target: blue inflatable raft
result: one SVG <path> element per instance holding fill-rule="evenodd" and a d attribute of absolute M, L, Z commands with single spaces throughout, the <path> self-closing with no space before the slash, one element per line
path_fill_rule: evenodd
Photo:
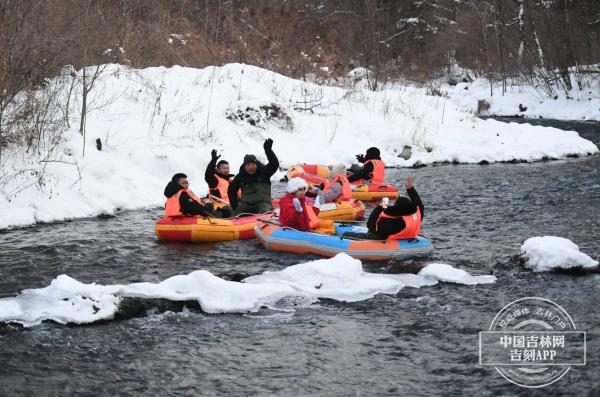
<path fill-rule="evenodd" d="M 404 259 L 423 257 L 431 255 L 433 251 L 433 246 L 430 240 L 420 236 L 414 239 L 406 240 L 366 240 L 341 237 L 343 233 L 350 232 L 366 233 L 368 229 L 363 226 L 349 225 L 336 223 L 336 235 L 329 235 L 299 231 L 294 229 L 282 227 L 271 223 L 264 223 L 259 221 L 255 229 L 256 238 L 268 249 L 302 254 L 311 253 L 331 257 L 343 252 L 357 259 L 375 260 Z"/>

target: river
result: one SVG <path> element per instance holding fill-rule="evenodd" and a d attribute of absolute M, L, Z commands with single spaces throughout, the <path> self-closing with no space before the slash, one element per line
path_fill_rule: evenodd
<path fill-rule="evenodd" d="M 585 396 L 600 388 L 600 274 L 572 275 L 557 273 L 535 273 L 523 267 L 518 258 L 521 244 L 529 237 L 550 235 L 568 238 L 594 259 L 600 258 L 600 155 L 534 163 L 475 165 L 442 165 L 413 169 L 387 170 L 387 179 L 401 185 L 408 175 L 415 176 L 415 185 L 426 207 L 422 233 L 436 245 L 432 261 L 450 264 L 477 274 L 496 274 L 496 284 L 469 286 L 445 283 L 419 289 L 405 288 L 395 295 L 382 295 L 352 304 L 328 299 L 284 313 L 267 311 L 249 314 L 209 314 L 179 304 L 148 300 L 142 313 L 124 313 L 120 319 L 82 326 L 67 326 L 49 322 L 30 328 L 0 325 L 0 396 L 240 395 L 302 395 L 369 396 L 391 395 L 496 396 Z M 143 281 L 157 282 L 171 276 L 202 269 L 226 278 L 238 273 L 252 275 L 293 265 L 317 257 L 268 252 L 255 240 L 201 245 L 157 242 L 153 233 L 154 222 L 161 216 L 161 209 L 120 213 L 107 219 L 93 218 L 35 226 L 0 232 L 0 297 L 10 297 L 26 288 L 43 288 L 62 273 L 86 283 L 121 284 Z M 498 310 L 515 299 L 534 295 L 557 302 L 568 312 L 579 329 L 587 332 L 587 365 L 572 368 L 560 381 L 536 391 L 510 384 L 492 368 L 478 365 L 478 331 L 487 330 Z M 600 146 L 600 123 L 530 120 L 535 123 L 576 131 Z M 366 271 L 399 273 L 399 263 L 364 263 Z M 282 193 L 285 185 L 274 182 L 274 191 Z"/>

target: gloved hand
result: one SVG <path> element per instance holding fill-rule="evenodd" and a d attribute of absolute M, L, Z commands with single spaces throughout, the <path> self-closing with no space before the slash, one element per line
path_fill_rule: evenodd
<path fill-rule="evenodd" d="M 212 161 L 216 162 L 221 156 L 222 155 L 217 155 L 217 153 L 216 149 L 213 149 L 211 152 Z"/>
<path fill-rule="evenodd" d="M 364 156 L 363 154 L 359 154 L 355 156 L 358 162 L 363 163 L 365 162 Z"/>
<path fill-rule="evenodd" d="M 266 139 L 263 145 L 264 150 L 266 151 L 270 151 L 272 150 L 273 140 L 271 138 L 267 138 L 269 139 Z"/>
<path fill-rule="evenodd" d="M 294 198 L 293 200 L 293 204 L 297 212 L 302 213 L 303 211 L 303 209 L 299 199 L 298 198 Z"/>
<path fill-rule="evenodd" d="M 321 204 L 321 198 L 322 197 L 318 196 L 316 198 L 313 206 L 317 208 L 320 208 Z"/>

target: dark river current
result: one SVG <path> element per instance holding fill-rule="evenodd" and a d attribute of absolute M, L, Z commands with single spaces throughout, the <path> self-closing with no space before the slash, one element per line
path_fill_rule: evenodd
<path fill-rule="evenodd" d="M 404 395 L 417 396 L 596 396 L 600 394 L 600 274 L 535 273 L 519 264 L 520 245 L 529 237 L 551 235 L 570 239 L 592 258 L 600 259 L 600 155 L 588 157 L 525 164 L 445 165 L 387 171 L 387 179 L 401 186 L 408 175 L 415 176 L 415 185 L 426 207 L 422 233 L 436 245 L 432 261 L 450 264 L 477 274 L 496 274 L 497 283 L 471 286 L 445 283 L 419 288 L 405 288 L 395 295 L 383 295 L 353 304 L 327 300 L 284 314 L 267 311 L 249 314 L 206 314 L 199 310 L 159 300 L 144 301 L 144 310 L 121 313 L 117 320 L 82 326 L 47 323 L 30 328 L 0 325 L 0 396 L 97 396 L 146 395 L 150 396 L 261 395 L 301 396 L 310 395 L 356 396 Z M 153 233 L 154 222 L 161 216 L 161 209 L 122 213 L 109 219 L 83 219 L 0 232 L 0 297 L 12 297 L 25 288 L 43 288 L 62 273 L 86 283 L 121 284 L 143 281 L 157 282 L 171 276 L 203 269 L 225 278 L 238 273 L 253 275 L 317 258 L 267 251 L 255 240 L 201 245 L 157 242 Z M 558 303 L 569 313 L 579 330 L 587 331 L 587 365 L 573 367 L 560 381 L 540 389 L 527 389 L 508 382 L 492 367 L 478 365 L 478 331 L 487 330 L 498 311 L 513 300 L 530 296 L 542 297 Z M 600 124 L 547 121 L 533 122 L 577 131 L 600 146 Z M 367 271 L 397 273 L 403 270 L 398 263 L 363 263 Z M 283 192 L 284 183 L 274 183 L 274 191 Z"/>

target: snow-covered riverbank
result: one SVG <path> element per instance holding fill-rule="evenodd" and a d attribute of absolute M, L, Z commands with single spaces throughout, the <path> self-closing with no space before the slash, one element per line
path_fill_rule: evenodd
<path fill-rule="evenodd" d="M 461 109 L 474 113 L 481 111 L 483 115 L 496 116 L 515 116 L 527 118 L 539 118 L 565 120 L 600 120 L 600 86 L 593 89 L 581 89 L 573 88 L 568 94 L 563 91 L 559 91 L 550 97 L 540 90 L 530 86 L 514 86 L 508 85 L 506 92 L 503 96 L 501 84 L 497 83 L 490 89 L 489 81 L 482 79 L 477 79 L 473 82 L 467 83 L 463 82 L 453 86 L 443 85 L 439 91 L 449 96 L 450 100 Z M 479 101 L 486 101 L 490 109 L 478 109 Z"/>
<path fill-rule="evenodd" d="M 50 153 L 24 153 L 3 156 L 0 192 L 0 228 L 115 212 L 116 208 L 129 209 L 159 206 L 164 203 L 163 187 L 175 172 L 187 172 L 196 193 L 204 194 L 207 190 L 202 177 L 212 149 L 216 148 L 236 171 L 245 153 L 254 153 L 264 158 L 262 143 L 266 137 L 274 140 L 273 148 L 283 167 L 302 162 L 326 164 L 341 160 L 350 166 L 356 154 L 371 146 L 379 146 L 387 166 L 409 166 L 439 162 L 473 163 L 518 160 L 534 160 L 598 153 L 597 147 L 574 132 L 565 132 L 557 129 L 479 119 L 443 97 L 425 95 L 424 90 L 404 87 L 374 92 L 361 89 L 350 90 L 322 86 L 291 79 L 254 66 L 232 64 L 221 67 L 198 69 L 176 67 L 135 70 L 116 65 L 109 65 L 90 93 L 89 101 L 93 110 L 88 114 L 85 156 L 81 155 L 84 141 L 77 131 L 79 96 L 71 98 L 71 126 Z M 397 156 L 408 148 L 411 154 L 408 160 Z M 97 138 L 103 143 L 101 152 L 95 148 Z"/>

